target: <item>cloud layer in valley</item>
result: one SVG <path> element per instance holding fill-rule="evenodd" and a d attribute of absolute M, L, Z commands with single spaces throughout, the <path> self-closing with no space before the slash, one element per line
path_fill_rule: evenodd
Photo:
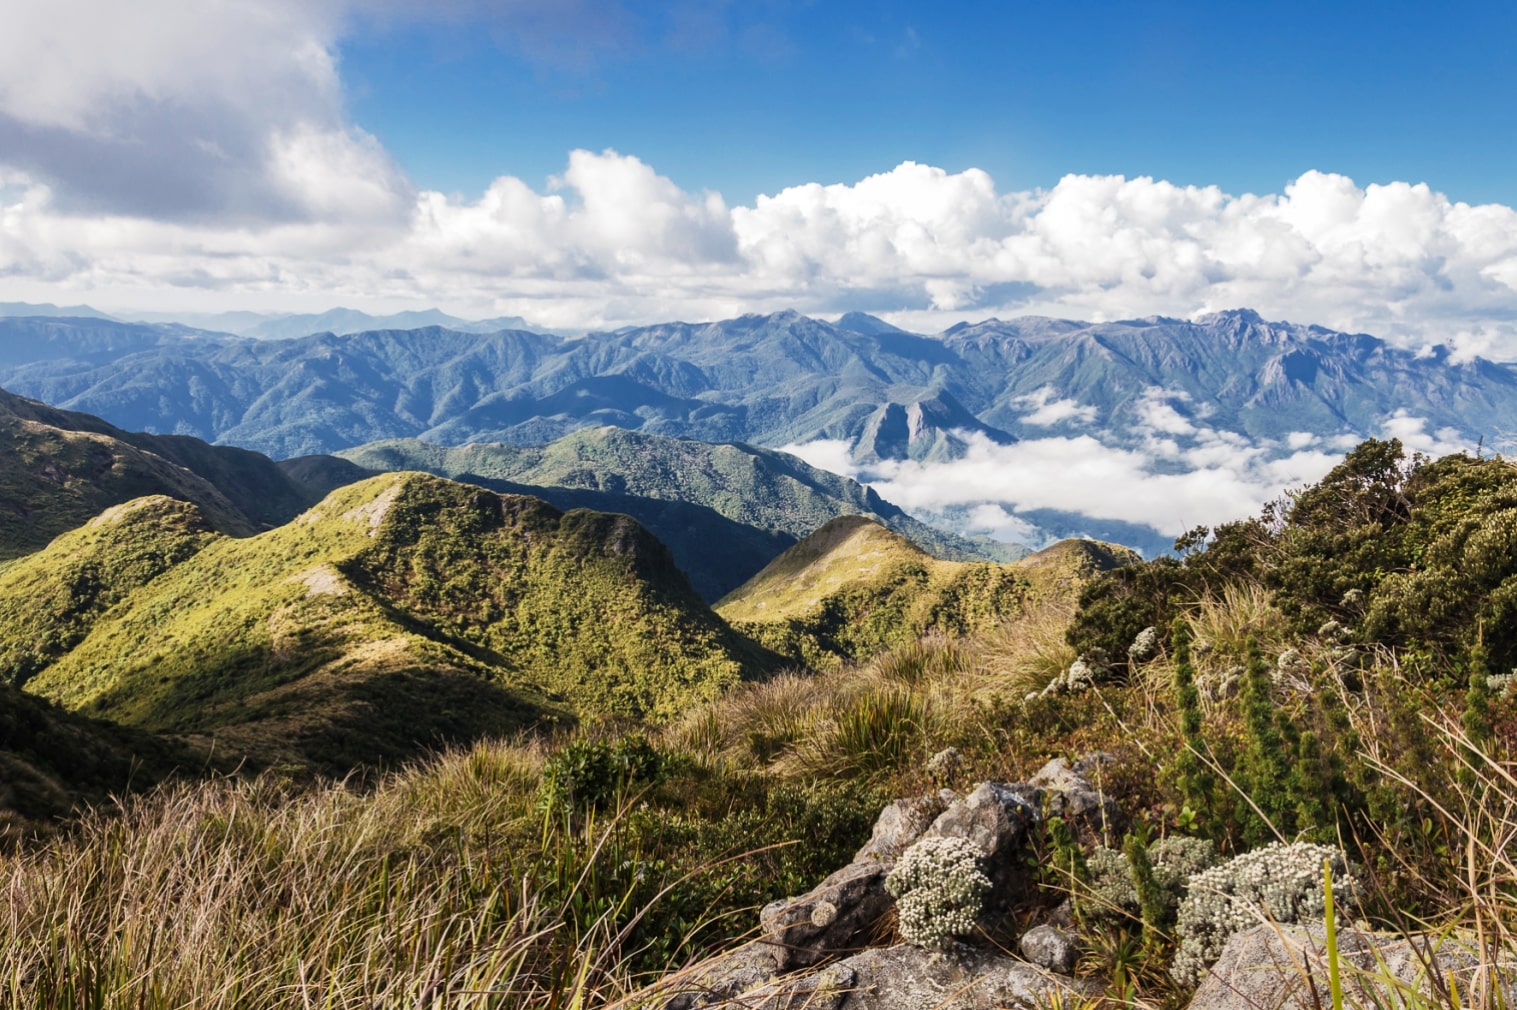
<path fill-rule="evenodd" d="M 861 464 L 852 459 L 847 441 L 825 440 L 783 447 L 815 466 L 854 477 L 912 513 L 928 518 L 948 516 L 959 530 L 1039 546 L 1050 534 L 1027 516 L 1042 511 L 1085 517 L 1095 523 L 1119 523 L 1151 529 L 1163 543 L 1198 525 L 1211 526 L 1257 514 L 1265 502 L 1322 478 L 1360 439 L 1355 435 L 1326 437 L 1297 431 L 1280 440 L 1258 440 L 1186 418 L 1172 405 L 1180 394 L 1151 388 L 1134 408 L 1135 423 L 1116 430 L 1065 432 L 1002 446 L 976 433 L 963 432 L 969 450 L 959 459 L 931 462 L 889 460 Z M 1475 449 L 1451 430 L 1429 431 L 1425 420 L 1400 411 L 1385 420 L 1377 437 L 1400 439 L 1407 451 L 1437 456 Z M 1060 401 L 1054 389 L 1033 398 L 1039 412 Z"/>
<path fill-rule="evenodd" d="M 1419 184 L 1358 185 L 1342 175 L 1309 171 L 1273 194 L 1242 195 L 1148 178 L 1071 174 L 1046 190 L 1004 191 L 982 170 L 956 172 L 910 161 L 847 185 L 802 184 L 734 206 L 718 193 L 684 190 L 630 153 L 573 150 L 562 173 L 540 184 L 503 174 L 476 200 L 418 188 L 346 113 L 336 46 L 355 17 L 406 19 L 401 5 L 273 1 L 259 5 L 151 0 L 128 11 L 79 0 L 19 0 L 0 39 L 0 275 L 9 297 L 161 308 L 293 303 L 438 304 L 463 315 L 521 314 L 549 325 L 596 326 L 793 307 L 815 314 L 865 308 L 926 330 L 966 317 L 1035 313 L 1097 319 L 1255 307 L 1266 315 L 1376 333 L 1409 346 L 1445 342 L 1463 353 L 1517 357 L 1517 211 L 1502 205 L 1469 206 Z M 597 37 L 538 38 L 567 30 L 529 3 L 504 6 L 496 29 L 573 62 Z M 1055 423 L 1059 404 L 1043 405 Z"/>

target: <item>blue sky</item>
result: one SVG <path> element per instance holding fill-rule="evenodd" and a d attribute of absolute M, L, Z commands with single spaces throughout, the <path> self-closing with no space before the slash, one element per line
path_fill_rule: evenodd
<path fill-rule="evenodd" d="M 852 182 L 907 160 L 988 171 L 1004 189 L 1051 186 L 1066 172 L 1141 175 L 1241 192 L 1274 192 L 1310 168 L 1349 175 L 1359 182 L 1420 181 L 1467 202 L 1517 202 L 1516 4 L 1154 3 L 969 3 L 938 5 L 883 2 L 642 5 L 588 19 L 573 11 L 535 26 L 526 41 L 510 22 L 468 19 L 423 23 L 360 19 L 339 50 L 352 113 L 422 185 L 476 196 L 502 172 L 538 180 L 562 170 L 565 151 L 610 148 L 640 156 L 687 189 L 717 188 L 732 202 L 807 181 Z"/>
<path fill-rule="evenodd" d="M 473 319 L 512 314 L 549 327 L 591 328 L 792 308 L 822 316 L 863 309 L 929 333 L 963 319 L 1034 313 L 1089 320 L 1253 307 L 1269 317 L 1372 332 L 1401 344 L 1517 359 L 1517 67 L 1517 5 L 1023 3 L 936 5 L 697 0 L 651 5 L 605 0 L 158 0 L 8 0 L 0 48 L 0 301 L 87 303 L 116 312 L 321 311 L 339 304 L 378 312 L 435 307 Z"/>

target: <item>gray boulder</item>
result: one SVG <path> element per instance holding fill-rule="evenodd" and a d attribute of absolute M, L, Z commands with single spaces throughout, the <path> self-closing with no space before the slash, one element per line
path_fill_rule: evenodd
<path fill-rule="evenodd" d="M 1032 928 L 1023 935 L 1019 944 L 1020 953 L 1028 962 L 1047 970 L 1067 975 L 1072 973 L 1079 959 L 1080 947 L 1077 936 L 1071 932 L 1053 925 L 1043 924 Z"/>
<path fill-rule="evenodd" d="M 987 918 L 995 919 L 1027 895 L 1032 886 L 1031 871 L 1022 857 L 1030 827 L 1040 819 L 1037 791 L 1030 787 L 984 782 L 967 795 L 951 804 L 924 833 L 924 837 L 936 836 L 965 838 L 976 845 L 982 853 L 984 870 L 993 887 L 985 904 Z"/>
<path fill-rule="evenodd" d="M 877 925 L 895 901 L 883 887 L 889 866 L 881 862 L 865 861 L 852 863 L 831 875 L 806 894 L 772 903 L 763 909 L 760 916 L 762 933 L 759 943 L 772 947 L 778 970 L 784 971 L 811 966 L 867 946 L 874 937 Z"/>
<path fill-rule="evenodd" d="M 1030 780 L 1029 784 L 1040 790 L 1046 796 L 1050 813 L 1062 817 L 1078 829 L 1087 828 L 1099 831 L 1104 825 L 1114 820 L 1117 810 L 1113 801 L 1091 783 L 1081 771 L 1082 766 L 1093 770 L 1100 762 L 1083 759 L 1074 766 L 1062 758 L 1054 758 L 1043 766 Z"/>
<path fill-rule="evenodd" d="M 1429 937 L 1411 939 L 1350 929 L 1339 929 L 1340 974 L 1348 1006 L 1407 1005 L 1406 992 L 1416 991 L 1425 995 L 1445 991 L 1450 977 L 1457 983 L 1463 1005 L 1511 1005 L 1517 994 L 1517 962 L 1486 959 L 1455 940 Z M 1286 1010 L 1316 1010 L 1330 1003 L 1324 926 L 1262 925 L 1233 935 L 1201 983 L 1189 1005 L 1189 1010 L 1257 1010 L 1260 1006 Z M 1500 1004 L 1493 998 L 1497 985 L 1501 988 Z M 1385 979 L 1395 979 L 1394 994 Z M 1446 998 L 1437 998 L 1434 1003 L 1447 1006 Z M 1430 982 L 1429 965 L 1438 982 Z"/>
<path fill-rule="evenodd" d="M 1100 988 L 1052 973 L 998 953 L 962 946 L 945 953 L 932 953 L 906 943 L 892 947 L 866 950 L 814 972 L 778 979 L 713 1003 L 667 1005 L 675 1010 L 690 1006 L 722 1006 L 755 1010 L 926 1010 L 991 1010 L 1044 1007 L 1059 1000 L 1071 1002 Z"/>
<path fill-rule="evenodd" d="M 891 864 L 924 833 L 950 804 L 959 798 L 947 789 L 938 793 L 895 800 L 884 808 L 873 826 L 870 840 L 854 855 L 854 862 L 874 861 Z"/>

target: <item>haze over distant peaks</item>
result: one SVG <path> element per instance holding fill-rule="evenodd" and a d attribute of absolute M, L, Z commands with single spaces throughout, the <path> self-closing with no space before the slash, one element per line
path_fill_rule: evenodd
<path fill-rule="evenodd" d="M 233 311 L 213 313 L 191 312 L 119 312 L 113 315 L 82 305 L 62 307 L 46 303 L 0 302 L 0 318 L 25 316 L 90 318 L 139 323 L 174 324 L 196 330 L 262 339 L 287 339 L 322 333 L 343 335 L 372 330 L 403 330 L 427 327 L 444 327 L 458 332 L 485 333 L 507 330 L 553 331 L 535 327 L 519 316 L 511 316 L 472 320 L 451 315 L 435 308 L 377 315 L 354 309 L 339 307 L 320 313 L 296 313 Z"/>

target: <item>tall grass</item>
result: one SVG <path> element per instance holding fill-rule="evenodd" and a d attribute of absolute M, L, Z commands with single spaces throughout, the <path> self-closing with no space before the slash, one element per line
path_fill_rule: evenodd
<path fill-rule="evenodd" d="M 168 1010 L 174 1008 L 570 1007 L 612 1000 L 634 987 L 630 962 L 639 952 L 625 948 L 629 893 L 622 874 L 604 872 L 625 861 L 612 824 L 590 818 L 577 825 L 551 818 L 540 821 L 534 845 L 511 844 L 505 829 L 519 822 L 535 771 L 530 750 L 482 747 L 445 757 L 421 772 L 402 776 L 361 797 L 339 784 L 292 796 L 273 778 L 177 786 L 118 812 L 88 814 L 72 836 L 0 862 L 0 1004 L 43 1010 Z"/>

